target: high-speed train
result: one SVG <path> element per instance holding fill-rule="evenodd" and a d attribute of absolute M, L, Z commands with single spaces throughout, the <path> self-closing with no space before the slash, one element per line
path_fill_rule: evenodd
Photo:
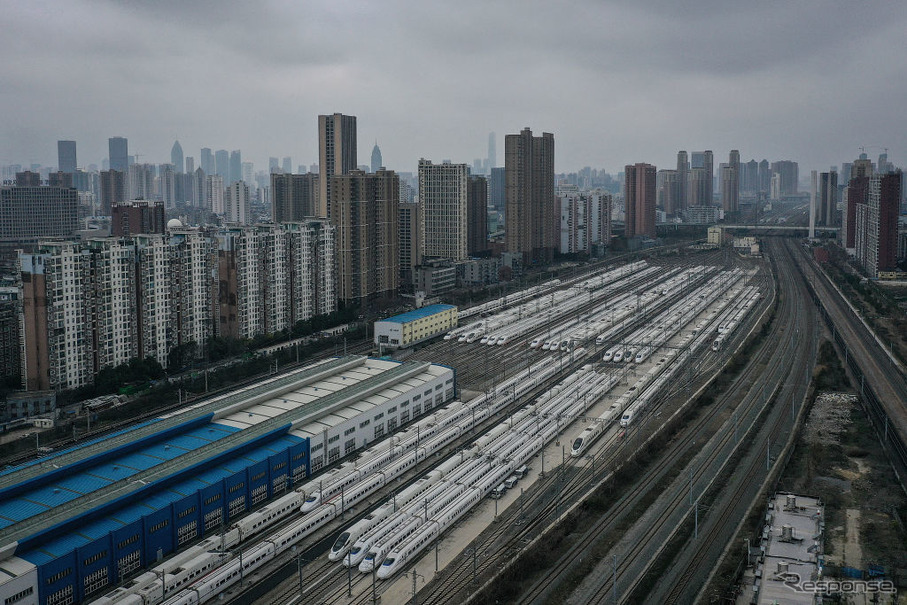
<path fill-rule="evenodd" d="M 348 463 L 318 478 L 308 481 L 296 489 L 237 521 L 222 535 L 209 537 L 98 600 L 102 604 L 123 603 L 149 605 L 159 604 L 164 596 L 174 603 L 199 603 L 208 600 L 238 580 L 241 574 L 248 574 L 339 516 L 342 511 L 361 501 L 420 461 L 440 450 L 457 436 L 522 396 L 555 373 L 558 368 L 546 361 L 541 361 L 507 379 L 487 396 L 483 394 L 467 403 L 453 402 L 361 454 L 356 463 Z M 286 522 L 301 512 L 298 519 L 254 545 L 242 548 L 242 558 L 235 553 L 237 546 Z M 218 553 L 215 564 L 205 553 Z"/>
<path fill-rule="evenodd" d="M 452 525 L 515 469 L 524 464 L 560 431 L 560 417 L 575 417 L 585 411 L 591 393 L 593 400 L 605 392 L 614 384 L 615 378 L 610 373 L 599 374 L 592 371 L 590 365 L 585 367 L 550 390 L 536 401 L 536 413 L 527 415 L 514 424 L 508 439 L 502 440 L 499 447 L 490 447 L 487 453 L 496 457 L 501 461 L 489 467 L 489 472 L 473 483 L 438 515 L 431 518 L 432 523 L 423 523 L 414 531 L 401 540 L 399 535 L 388 538 L 398 544 L 387 555 L 377 572 L 378 579 L 389 578 L 414 560 L 448 528 Z"/>
<path fill-rule="evenodd" d="M 707 320 L 700 321 L 683 339 L 681 343 L 661 353 L 655 365 L 624 393 L 598 418 L 575 438 L 571 447 L 571 456 L 582 456 L 607 427 L 619 420 L 622 427 L 628 427 L 660 390 L 683 366 L 686 358 L 706 342 L 708 331 L 703 329 L 706 321 L 718 326 L 727 317 L 733 314 L 738 307 L 758 298 L 758 291 L 751 287 L 742 289 L 735 287 L 743 273 L 737 270 L 724 274 L 722 279 L 707 284 L 692 292 L 653 321 L 655 327 L 648 329 L 647 335 L 656 337 L 636 355 L 644 354 L 644 359 L 651 355 L 685 326 L 689 326 L 700 313 L 717 300 L 717 305 L 709 314 Z M 732 295 L 719 299 L 721 294 L 729 291 Z M 743 293 L 742 298 L 734 298 Z"/>

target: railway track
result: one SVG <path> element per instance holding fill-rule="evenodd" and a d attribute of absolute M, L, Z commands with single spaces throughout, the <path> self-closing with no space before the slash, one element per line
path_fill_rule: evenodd
<path fill-rule="evenodd" d="M 321 556 L 330 546 L 342 528 L 346 527 L 365 514 L 391 497 L 391 492 L 385 490 L 354 514 L 353 508 L 346 511 L 351 514 L 344 523 L 332 524 L 330 531 L 323 532 L 318 542 L 298 554 L 307 562 L 304 567 L 294 562 L 286 562 L 275 572 L 254 579 L 259 582 L 266 578 L 280 583 L 276 588 L 266 589 L 259 586 L 232 596 L 232 602 L 244 603 L 267 596 L 267 601 L 276 603 L 289 602 L 298 594 L 315 599 L 315 602 L 334 602 L 346 593 L 347 586 L 350 582 L 361 590 L 364 582 L 371 581 L 356 570 L 349 574 L 335 562 L 331 562 Z M 563 369 L 546 383 L 542 383 L 522 399 L 487 420 L 469 435 L 462 437 L 433 458 L 425 461 L 408 473 L 406 478 L 396 483 L 394 492 L 403 489 L 421 477 L 441 460 L 463 448 L 499 423 L 510 414 L 549 389 L 552 381 L 559 381 L 586 363 L 585 358 L 564 364 Z M 294 574 L 296 570 L 310 580 L 301 587 Z M 322 584 L 329 585 L 328 592 L 316 592 Z M 386 588 L 388 583 L 380 582 L 376 586 Z"/>
<path fill-rule="evenodd" d="M 538 580 L 521 597 L 521 602 L 532 603 L 542 603 L 551 598 L 551 593 L 557 586 L 560 577 L 578 563 L 588 551 L 589 545 L 617 529 L 626 518 L 639 507 L 649 493 L 663 481 L 665 477 L 691 454 L 692 444 L 701 443 L 714 429 L 710 427 L 724 415 L 727 402 L 733 400 L 752 384 L 766 358 L 770 356 L 770 347 L 763 345 L 761 357 L 746 365 L 731 390 L 719 401 L 709 407 L 705 414 L 700 415 L 681 435 L 673 439 L 660 464 L 651 467 L 629 492 L 620 499 L 611 510 L 591 527 L 558 562 L 557 566 Z M 627 586 L 626 575 L 631 564 L 648 556 L 644 542 L 638 542 L 617 559 L 618 587 Z M 653 535 L 676 520 L 676 507 L 649 516 L 653 519 L 650 531 Z M 590 594 L 585 594 L 575 600 L 593 602 L 598 599 L 610 600 L 613 596 L 613 581 L 607 580 Z M 698 465 L 691 478 L 690 483 L 699 484 L 705 477 L 710 464 L 720 459 L 720 450 L 716 450 L 709 460 Z M 680 502 L 685 501 L 688 474 L 681 473 L 679 480 L 682 485 Z M 721 443 L 725 444 L 735 435 L 735 431 L 725 432 Z M 760 399 L 758 395 L 752 399 L 750 413 L 755 409 Z M 778 359 L 774 367 L 779 367 L 785 360 Z"/>
<path fill-rule="evenodd" d="M 814 310 L 807 305 L 796 305 L 797 320 L 793 323 L 801 330 L 796 353 L 792 354 L 789 374 L 781 380 L 777 389 L 776 403 L 770 409 L 764 422 L 752 440 L 748 452 L 734 468 L 734 475 L 726 489 L 716 496 L 709 512 L 698 517 L 697 525 L 703 529 L 686 542 L 682 558 L 675 563 L 646 596 L 651 600 L 662 603 L 685 603 L 693 601 L 701 585 L 735 531 L 739 520 L 746 515 L 748 505 L 759 492 L 769 471 L 762 453 L 771 450 L 771 439 L 777 439 L 774 445 L 780 452 L 787 451 L 797 427 L 816 354 L 817 336 Z M 787 292 L 796 302 L 808 299 L 804 284 L 792 273 L 793 259 L 788 249 L 784 249 L 784 262 L 786 269 L 783 279 L 787 281 Z M 769 246 L 773 252 L 781 252 L 777 246 Z M 686 523 L 691 522 L 688 513 Z"/>
<path fill-rule="evenodd" d="M 358 602 L 357 598 L 367 601 L 371 599 L 371 587 L 363 584 L 370 584 L 368 576 L 363 577 L 356 571 L 348 578 L 346 571 L 334 564 L 321 563 L 307 564 L 302 572 L 309 580 L 306 587 L 302 588 L 302 593 L 307 599 L 311 598 L 318 602 L 336 602 L 341 599 L 346 601 L 346 592 L 351 585 L 359 597 L 354 597 L 352 602 Z M 282 584 L 280 589 L 269 594 L 269 599 L 278 602 L 288 601 L 301 591 L 294 581 L 288 580 Z M 511 345 L 505 346 L 505 351 L 513 346 L 525 345 L 525 336 Z M 386 582 L 376 583 L 376 592 L 383 592 L 386 588 Z M 317 591 L 319 585 L 327 585 L 335 587 L 326 592 Z M 468 347 L 460 347 L 463 354 L 470 354 Z M 285 577 L 290 577 L 286 567 L 281 575 Z M 634 328 L 628 324 L 627 331 Z M 442 346 L 452 343 L 437 343 Z M 543 326 L 540 330 L 548 329 Z M 535 395 L 542 393 L 543 389 Z M 330 571 L 332 566 L 335 571 Z"/>
<path fill-rule="evenodd" d="M 877 338 L 848 305 L 840 292 L 836 290 L 828 277 L 801 248 L 798 255 L 802 261 L 797 266 L 806 281 L 823 321 L 831 332 L 839 353 L 851 375 L 855 385 L 859 385 L 861 403 L 869 416 L 903 489 L 907 492 L 907 380 L 896 363 L 892 361 Z"/>
<path fill-rule="evenodd" d="M 636 429 L 623 440 L 620 448 L 607 450 L 607 446 L 614 442 L 599 444 L 592 463 L 581 469 L 573 466 L 568 469 L 562 466 L 561 471 L 550 476 L 532 490 L 544 494 L 535 501 L 540 504 L 530 506 L 527 513 L 529 518 L 513 536 L 506 536 L 513 515 L 481 536 L 482 543 L 489 545 L 486 550 L 511 554 L 519 551 L 522 543 L 542 533 L 565 510 L 566 504 L 581 493 L 588 490 L 590 484 L 595 485 L 607 476 L 619 460 L 623 460 L 627 449 L 634 445 L 634 435 L 641 435 L 642 423 L 634 425 Z M 433 587 L 429 586 L 418 596 L 421 603 L 439 603 L 446 602 L 472 582 L 473 575 L 479 575 L 498 563 L 497 558 L 490 556 L 475 557 L 470 552 L 457 566 L 448 565 L 440 581 Z M 544 581 L 536 589 L 540 594 L 551 586 Z M 532 595 L 523 595 L 520 601 L 530 602 Z M 633 502 L 625 498 L 627 510 L 631 510 Z M 549 579 L 558 574 L 556 570 L 545 577 Z M 514 515 L 517 507 L 512 506 Z"/>

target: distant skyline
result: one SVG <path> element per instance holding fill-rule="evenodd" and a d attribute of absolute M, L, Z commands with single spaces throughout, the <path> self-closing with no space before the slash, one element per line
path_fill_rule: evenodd
<path fill-rule="evenodd" d="M 885 146 L 895 165 L 907 165 L 907 130 L 901 127 L 907 91 L 907 63 L 903 59 L 903 32 L 907 30 L 907 5 L 899 3 L 766 2 L 749 5 L 704 0 L 684 6 L 673 2 L 581 1 L 566 5 L 534 1 L 431 3 L 405 1 L 374 3 L 339 1 L 288 2 L 182 1 L 42 0 L 4 3 L 0 104 L 0 163 L 57 165 L 57 140 L 76 140 L 80 166 L 102 162 L 110 137 L 123 136 L 142 162 L 167 163 L 175 139 L 199 165 L 200 148 L 242 150 L 243 158 L 266 171 L 269 156 L 289 156 L 304 166 L 318 162 L 318 115 L 337 112 L 357 116 L 359 156 L 367 159 L 377 138 L 386 168 L 416 173 L 419 158 L 468 163 L 488 155 L 488 132 L 497 132 L 497 148 L 503 148 L 503 137 L 525 128 L 556 135 L 555 171 L 566 172 L 589 166 L 615 173 L 638 161 L 674 168 L 677 150 L 711 149 L 721 158 L 738 148 L 742 159 L 791 159 L 800 162 L 801 175 L 857 158 L 862 145 L 874 160 Z"/>

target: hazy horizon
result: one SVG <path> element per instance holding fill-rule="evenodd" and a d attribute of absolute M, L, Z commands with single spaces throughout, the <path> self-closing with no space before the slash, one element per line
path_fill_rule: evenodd
<path fill-rule="evenodd" d="M 376 139 L 388 168 L 415 173 L 419 158 L 468 163 L 486 156 L 488 132 L 497 134 L 497 164 L 503 165 L 504 135 L 524 128 L 555 133 L 557 172 L 589 166 L 616 174 L 625 164 L 646 161 L 664 169 L 675 166 L 677 150 L 714 150 L 716 167 L 736 147 L 743 159 L 798 160 L 802 174 L 856 158 L 862 145 L 874 161 L 885 146 L 893 163 L 904 165 L 907 145 L 902 116 L 907 87 L 902 35 L 907 29 L 907 5 L 878 3 L 776 2 L 743 7 L 723 2 L 672 3 L 576 2 L 569 5 L 533 2 L 431 4 L 414 2 L 360 3 L 352 2 L 266 3 L 161 1 L 123 3 L 104 0 L 5 3 L 1 105 L 5 117 L 0 163 L 57 165 L 57 139 L 76 139 L 80 167 L 106 158 L 108 137 L 127 136 L 130 153 L 149 163 L 168 163 L 175 138 L 199 166 L 199 148 L 242 150 L 243 159 L 266 171 L 268 156 L 292 156 L 292 165 L 317 163 L 317 114 L 340 112 L 358 116 L 359 164 L 367 164 Z"/>

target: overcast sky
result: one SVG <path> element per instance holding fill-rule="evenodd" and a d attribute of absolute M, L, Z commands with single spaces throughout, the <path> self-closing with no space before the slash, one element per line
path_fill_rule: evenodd
<path fill-rule="evenodd" d="M 874 159 L 885 146 L 893 163 L 907 166 L 907 5 L 904 1 L 783 0 L 741 3 L 724 1 L 471 1 L 211 1 L 0 0 L 0 124 L 0 163 L 57 165 L 56 140 L 76 139 L 80 167 L 107 157 L 107 137 L 124 135 L 141 162 L 166 162 L 177 136 L 187 156 L 198 158 L 200 147 L 242 149 L 244 159 L 266 170 L 268 156 L 292 156 L 293 166 L 317 162 L 317 114 L 341 112 L 358 116 L 359 164 L 367 164 L 376 138 L 388 168 L 414 172 L 419 158 L 468 162 L 486 155 L 488 132 L 497 132 L 498 164 L 503 165 L 503 135 L 526 127 L 555 134 L 557 171 L 572 171 L 587 165 L 617 173 L 627 163 L 645 161 L 667 168 L 675 163 L 677 149 L 713 149 L 718 163 L 735 147 L 744 159 L 795 159 L 803 171 L 854 159 L 863 144 Z"/>

